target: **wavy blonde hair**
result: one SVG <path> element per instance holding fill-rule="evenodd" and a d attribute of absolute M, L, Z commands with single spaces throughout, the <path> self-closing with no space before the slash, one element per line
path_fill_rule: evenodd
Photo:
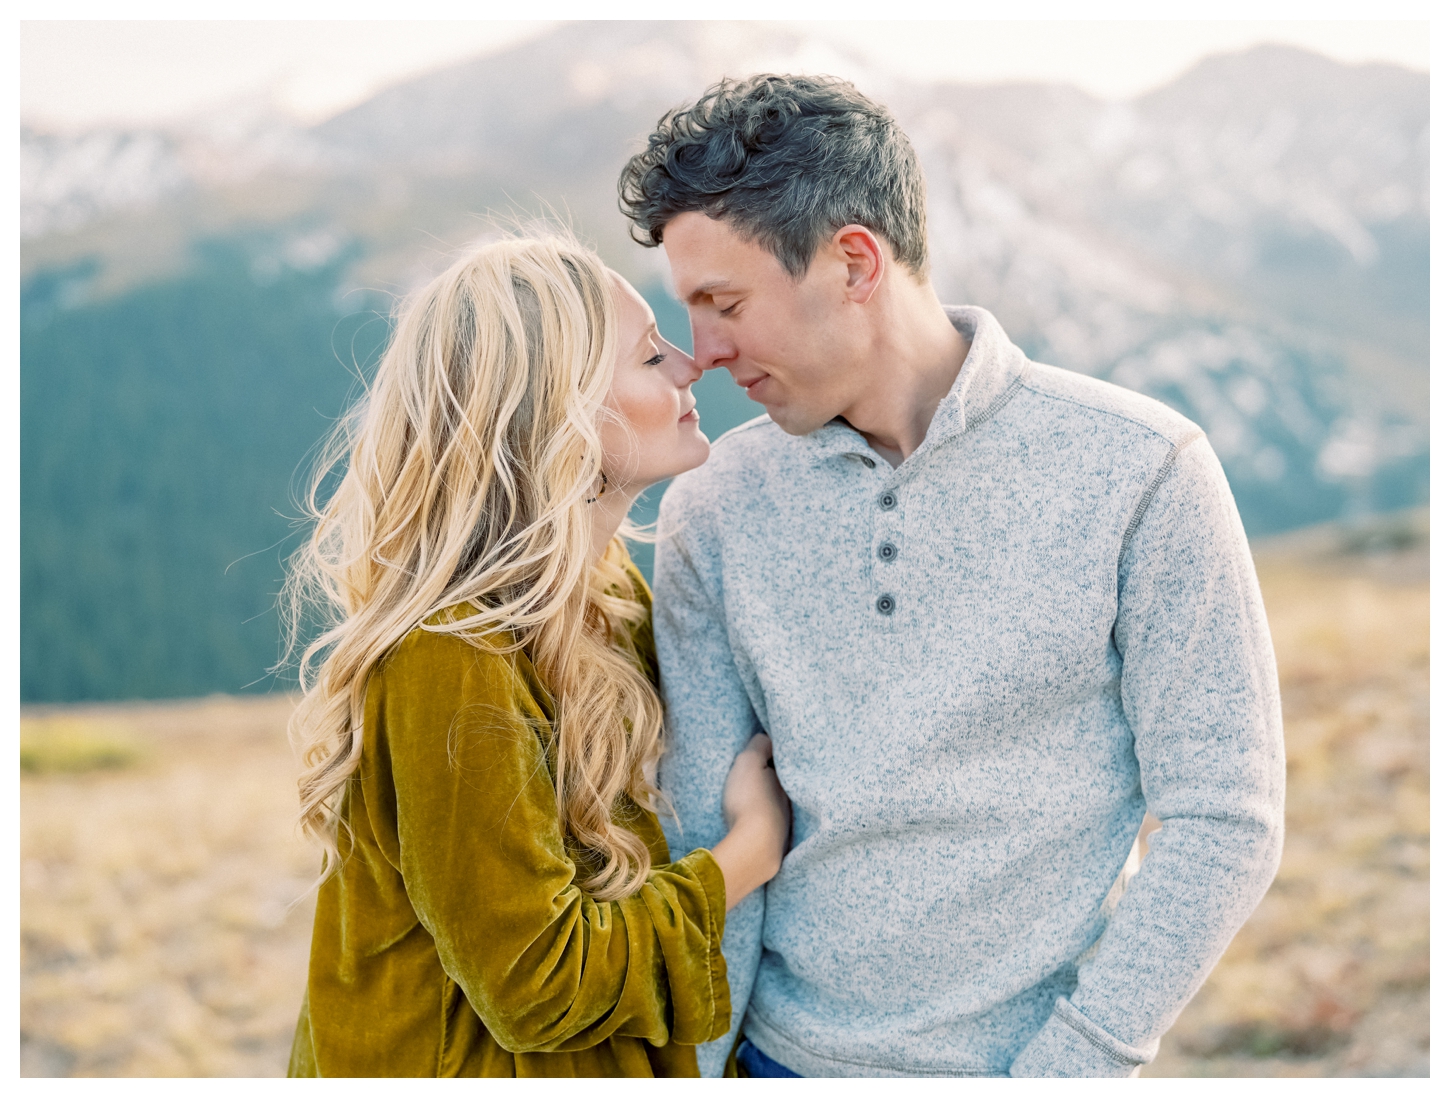
<path fill-rule="evenodd" d="M 339 865 L 340 795 L 361 761 L 364 704 L 369 676 L 403 636 L 420 627 L 509 651 L 526 649 L 555 705 L 552 741 L 559 823 L 583 852 L 580 886 L 600 900 L 626 896 L 642 886 L 651 862 L 645 842 L 613 819 L 624 794 L 652 807 L 660 796 L 650 777 L 660 753 L 662 714 L 657 694 L 624 643 L 628 628 L 645 617 L 624 567 L 628 554 L 617 536 L 600 562 L 592 562 L 590 501 L 601 481 L 602 452 L 599 431 L 616 356 L 617 308 L 610 275 L 595 254 L 563 237 L 507 240 L 483 246 L 455 264 L 405 303 L 369 390 L 324 445 L 304 499 L 312 535 L 294 556 L 284 595 L 289 651 L 295 651 L 306 622 L 321 612 L 323 628 L 299 659 L 303 696 L 289 727 L 306 769 L 299 781 L 301 827 L 324 848 L 323 880 Z M 438 624 L 422 624 L 440 610 L 463 603 L 481 612 Z"/>

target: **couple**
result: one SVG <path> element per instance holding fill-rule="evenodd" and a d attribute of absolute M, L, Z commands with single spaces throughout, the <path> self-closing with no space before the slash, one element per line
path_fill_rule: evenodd
<path fill-rule="evenodd" d="M 553 240 L 504 240 L 469 254 L 408 303 L 368 393 L 330 456 L 347 462 L 292 580 L 332 607 L 332 625 L 304 658 L 302 821 L 327 851 L 292 1074 L 536 1076 L 1129 1076 L 1143 1064 L 1269 885 L 1281 850 L 1284 762 L 1274 659 L 1249 550 L 1227 483 L 1201 430 L 1154 400 L 1028 360 L 984 309 L 941 306 L 927 278 L 924 180 L 910 144 L 886 110 L 835 78 L 760 76 L 715 86 L 694 106 L 668 114 L 621 176 L 621 202 L 642 244 L 662 246 L 693 329 L 694 360 L 661 339 L 644 299 L 584 248 Z M 709 444 L 699 430 L 689 385 L 721 366 L 769 413 Z M 661 510 L 654 600 L 621 541 L 631 503 L 646 486 L 673 476 Z M 1162 821 L 1142 870 L 1122 887 L 1145 811 Z"/>

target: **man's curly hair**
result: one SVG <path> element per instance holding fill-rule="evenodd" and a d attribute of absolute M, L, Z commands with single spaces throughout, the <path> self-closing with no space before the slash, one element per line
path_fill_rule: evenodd
<path fill-rule="evenodd" d="M 724 79 L 710 88 L 694 105 L 671 110 L 661 117 L 644 150 L 630 159 L 619 180 L 620 209 L 632 220 L 632 237 L 645 247 L 659 246 L 668 221 L 682 213 L 696 211 L 727 223 L 774 254 L 793 279 L 802 278 L 819 248 L 839 227 L 857 222 L 887 240 L 897 261 L 924 278 L 927 258 L 925 188 L 919 163 L 909 141 L 890 113 L 840 77 L 760 74 L 742 80 Z"/>

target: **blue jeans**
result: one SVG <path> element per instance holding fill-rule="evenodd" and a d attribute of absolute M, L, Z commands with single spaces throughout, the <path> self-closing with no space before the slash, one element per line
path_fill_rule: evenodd
<path fill-rule="evenodd" d="M 747 1039 L 743 1039 L 735 1052 L 737 1065 L 743 1075 L 750 1078 L 801 1078 L 798 1074 L 781 1065 L 763 1053 Z"/>

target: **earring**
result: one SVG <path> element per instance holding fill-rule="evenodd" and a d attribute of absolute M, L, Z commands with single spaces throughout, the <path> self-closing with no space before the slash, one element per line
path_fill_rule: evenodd
<path fill-rule="evenodd" d="M 601 470 L 601 485 L 597 494 L 592 497 L 586 497 L 585 503 L 593 503 L 597 501 L 604 492 L 608 483 L 606 474 Z"/>

